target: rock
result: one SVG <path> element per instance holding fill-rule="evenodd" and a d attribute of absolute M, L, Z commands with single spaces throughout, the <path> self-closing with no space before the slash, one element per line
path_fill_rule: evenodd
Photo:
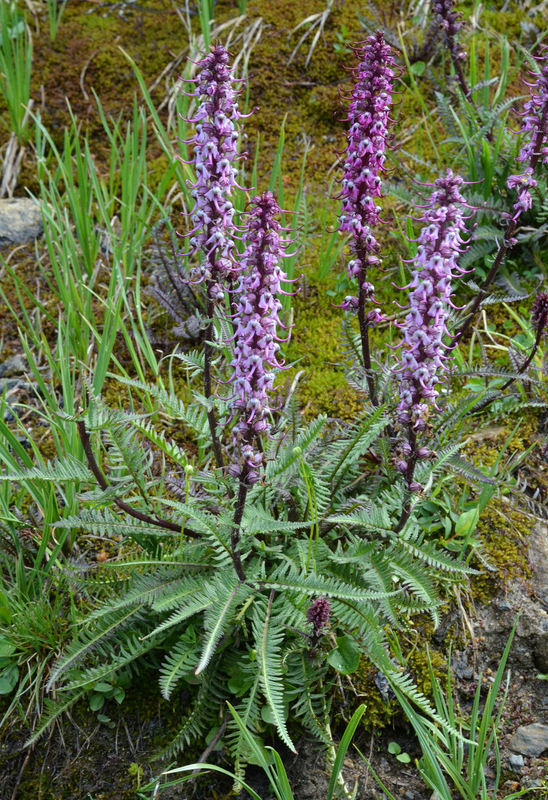
<path fill-rule="evenodd" d="M 516 630 L 516 635 L 529 642 L 536 639 L 548 631 L 548 613 L 537 603 L 530 601 L 527 603 L 522 603 L 520 616 L 517 623 Z"/>
<path fill-rule="evenodd" d="M 548 673 L 548 632 L 545 632 L 538 637 L 533 652 L 533 659 L 536 667 L 543 673 Z"/>
<path fill-rule="evenodd" d="M 524 789 L 542 788 L 543 784 L 541 780 L 529 777 L 524 777 L 521 783 L 521 788 Z"/>
<path fill-rule="evenodd" d="M 310 780 L 304 782 L 300 787 L 301 796 L 306 798 L 310 797 L 312 798 L 316 796 L 317 790 L 316 784 Z"/>
<path fill-rule="evenodd" d="M 535 592 L 544 604 L 548 606 L 548 524 L 541 522 L 532 529 L 529 539 L 529 559 L 533 572 L 533 583 Z"/>
<path fill-rule="evenodd" d="M 21 354 L 16 354 L 5 360 L 4 362 L 0 363 L 0 378 L 9 378 L 24 374 L 28 368 L 28 364 L 26 358 Z"/>
<path fill-rule="evenodd" d="M 0 199 L 0 246 L 6 246 L 30 243 L 43 233 L 42 217 L 39 204 L 29 198 L 13 198 L 11 199 Z"/>
<path fill-rule="evenodd" d="M 173 333 L 177 336 L 190 342 L 199 342 L 202 336 L 202 320 L 196 316 L 192 315 L 178 325 L 173 328 Z"/>
<path fill-rule="evenodd" d="M 524 766 L 524 759 L 522 755 L 518 755 L 513 753 L 511 753 L 509 757 L 509 763 L 511 767 L 515 770 L 519 770 L 520 768 Z"/>
<path fill-rule="evenodd" d="M 532 723 L 532 724 L 519 727 L 512 737 L 509 745 L 510 749 L 517 753 L 528 756 L 539 757 L 546 750 L 548 750 L 548 726 L 540 723 Z"/>
<path fill-rule="evenodd" d="M 17 378 L 12 378 L 2 377 L 0 380 L 0 395 L 2 395 L 5 390 L 8 392 L 20 386 L 21 381 Z"/>

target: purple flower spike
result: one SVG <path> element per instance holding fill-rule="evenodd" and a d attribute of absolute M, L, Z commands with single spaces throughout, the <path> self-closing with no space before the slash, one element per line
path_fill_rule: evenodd
<path fill-rule="evenodd" d="M 432 6 L 432 10 L 439 16 L 441 25 L 446 43 L 451 55 L 453 62 L 463 61 L 466 57 L 466 53 L 460 48 L 458 40 L 458 34 L 463 25 L 459 14 L 454 11 L 454 0 L 434 0 Z"/>
<path fill-rule="evenodd" d="M 434 402 L 439 393 L 435 387 L 441 380 L 439 372 L 445 370 L 446 348 L 442 341 L 443 335 L 447 333 L 446 324 L 452 294 L 451 279 L 463 273 L 457 264 L 462 242 L 461 235 L 465 227 L 462 206 L 465 202 L 459 190 L 464 180 L 448 170 L 445 177 L 437 179 L 434 184 L 435 188 L 422 217 L 423 227 L 418 239 L 419 244 L 410 286 L 410 295 L 407 315 L 400 327 L 403 333 L 402 355 L 394 370 L 399 379 L 399 397 L 398 414 L 400 421 L 416 430 L 424 429 L 429 403 Z"/>
<path fill-rule="evenodd" d="M 196 203 L 190 215 L 194 228 L 189 234 L 190 253 L 202 252 L 203 262 L 191 270 L 191 280 L 197 283 L 206 281 L 209 300 L 216 303 L 223 300 L 225 279 L 237 270 L 234 260 L 234 208 L 230 198 L 236 182 L 235 162 L 238 158 L 237 143 L 238 135 L 237 126 L 240 116 L 237 107 L 237 94 L 229 65 L 229 57 L 225 48 L 218 44 L 200 63 L 194 95 L 197 100 L 198 107 L 194 117 L 188 121 L 196 124 L 196 134 L 191 141 L 194 145 L 193 162 L 196 174 L 196 181 L 192 186 L 191 195 Z"/>
<path fill-rule="evenodd" d="M 522 174 L 511 175 L 508 179 L 507 186 L 511 189 L 518 188 L 518 198 L 514 206 L 513 220 L 517 221 L 522 212 L 531 208 L 532 202 L 531 189 L 537 187 L 537 182 L 533 177 L 534 169 L 539 161 L 548 165 L 548 63 L 545 63 L 538 73 L 533 73 L 537 82 L 532 86 L 531 96 L 524 106 L 522 127 L 520 133 L 526 136 L 517 160 L 528 166 Z M 546 62 L 548 58 L 544 56 L 537 60 Z"/>
<path fill-rule="evenodd" d="M 237 291 L 240 297 L 235 316 L 235 335 L 232 382 L 234 387 L 233 406 L 239 412 L 239 419 L 233 430 L 234 443 L 240 454 L 239 461 L 231 466 L 230 472 L 251 485 L 259 480 L 259 469 L 263 461 L 263 454 L 256 449 L 254 439 L 270 430 L 268 415 L 271 409 L 268 393 L 272 388 L 276 370 L 284 366 L 278 362 L 279 340 L 277 327 L 282 306 L 278 296 L 281 290 L 280 283 L 287 278 L 278 263 L 284 255 L 284 241 L 280 236 L 281 225 L 277 218 L 280 209 L 273 193 L 267 192 L 254 198 L 248 221 L 247 245 L 241 260 L 243 272 L 240 276 Z"/>
<path fill-rule="evenodd" d="M 311 606 L 308 608 L 306 616 L 308 622 L 312 623 L 313 627 L 313 631 L 312 635 L 314 639 L 318 639 L 323 632 L 324 628 L 330 620 L 331 608 L 328 600 L 324 597 L 320 597 L 315 599 Z"/>
<path fill-rule="evenodd" d="M 462 65 L 466 58 L 466 53 L 461 47 L 458 39 L 458 35 L 462 27 L 462 21 L 460 15 L 454 11 L 455 0 L 433 0 L 432 9 L 438 16 L 447 48 L 449 52 L 459 87 L 467 99 L 471 100 L 471 92 L 467 85 L 464 75 Z"/>
<path fill-rule="evenodd" d="M 347 135 L 347 145 L 341 194 L 342 210 L 339 222 L 340 231 L 352 233 L 353 258 L 348 265 L 350 278 L 357 278 L 360 289 L 360 300 L 348 296 L 342 305 L 346 308 L 358 308 L 360 302 L 374 301 L 374 286 L 365 278 L 367 269 L 380 263 L 380 259 L 374 254 L 377 249 L 377 242 L 371 229 L 379 223 L 380 208 L 375 201 L 381 194 L 381 173 L 384 166 L 390 107 L 392 103 L 393 58 L 391 48 L 386 43 L 380 31 L 366 40 L 361 49 L 359 66 L 354 70 L 356 81 L 352 94 L 347 119 L 350 126 Z M 372 318 L 367 324 L 372 324 L 376 318 Z"/>

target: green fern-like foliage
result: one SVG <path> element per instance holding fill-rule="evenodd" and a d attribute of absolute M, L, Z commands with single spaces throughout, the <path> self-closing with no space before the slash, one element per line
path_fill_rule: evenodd
<path fill-rule="evenodd" d="M 422 709 L 429 709 L 391 655 L 386 632 L 406 625 L 410 615 L 428 612 L 437 623 L 439 602 L 436 587 L 461 579 L 468 570 L 422 530 L 413 515 L 399 533 L 394 523 L 401 508 L 401 486 L 390 463 L 388 404 L 371 410 L 353 424 L 338 424 L 322 416 L 304 425 L 293 403 L 288 403 L 276 432 L 265 445 L 265 478 L 250 489 L 239 532 L 239 547 L 246 580 L 239 579 L 232 563 L 231 540 L 235 487 L 231 480 L 202 469 L 185 471 L 190 462 L 187 453 L 145 415 L 110 409 L 91 397 L 86 422 L 97 467 L 106 478 L 99 487 L 87 466 L 70 463 L 55 466 L 56 473 L 88 478 L 81 512 L 57 523 L 67 529 L 78 529 L 131 541 L 131 558 L 99 566 L 87 574 L 72 576 L 86 596 L 104 598 L 86 614 L 79 632 L 50 670 L 48 689 L 56 689 L 33 740 L 65 710 L 101 680 L 111 679 L 121 670 L 141 671 L 155 666 L 161 694 L 170 701 L 183 688 L 189 698 L 187 710 L 164 754 L 171 758 L 221 723 L 229 699 L 254 735 L 262 738 L 270 725 L 290 749 L 295 749 L 295 724 L 299 724 L 324 743 L 329 743 L 329 692 L 335 676 L 325 658 L 333 645 L 326 634 L 316 641 L 306 613 L 316 598 L 326 598 L 332 608 L 327 632 L 349 636 L 359 650 Z M 165 389 L 126 380 L 131 391 L 147 392 L 158 404 L 157 413 L 179 415 L 200 442 L 204 434 L 203 404 L 191 412 Z M 225 740 L 241 779 L 250 753 L 234 721 L 227 718 Z M 456 448 L 440 448 L 436 459 L 424 465 L 422 479 L 430 481 L 456 457 Z M 372 469 L 370 458 L 373 451 L 384 467 Z"/>

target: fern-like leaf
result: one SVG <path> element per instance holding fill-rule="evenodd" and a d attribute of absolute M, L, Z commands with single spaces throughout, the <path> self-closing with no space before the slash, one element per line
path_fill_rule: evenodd
<path fill-rule="evenodd" d="M 253 618 L 253 631 L 260 673 L 259 678 L 262 690 L 271 712 L 279 735 L 292 752 L 296 753 L 295 747 L 289 736 L 285 719 L 284 704 L 283 667 L 281 649 L 284 638 L 284 627 L 272 618 L 272 602 L 267 603 L 263 602 L 256 602 L 255 612 Z"/>
<path fill-rule="evenodd" d="M 160 678 L 159 683 L 162 695 L 165 699 L 169 700 L 178 682 L 186 675 L 192 674 L 199 656 L 200 650 L 200 645 L 196 638 L 196 635 L 193 627 L 189 626 L 181 636 L 178 641 L 165 658 L 160 668 Z"/>
<path fill-rule="evenodd" d="M 47 461 L 42 465 L 35 466 L 27 469 L 12 470 L 4 472 L 0 472 L 0 481 L 18 482 L 30 480 L 40 480 L 49 482 L 62 484 L 66 482 L 88 482 L 92 480 L 91 474 L 87 466 L 72 455 L 68 454 L 61 458 L 57 458 L 52 461 Z"/>

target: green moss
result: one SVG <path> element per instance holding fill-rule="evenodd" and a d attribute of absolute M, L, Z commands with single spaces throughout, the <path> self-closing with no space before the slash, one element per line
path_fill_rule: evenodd
<path fill-rule="evenodd" d="M 527 555 L 527 542 L 531 528 L 530 518 L 497 498 L 490 504 L 480 519 L 477 529 L 485 556 L 492 569 L 488 571 L 479 560 L 474 566 L 481 569 L 481 574 L 471 577 L 472 596 L 482 602 L 487 603 L 502 589 L 514 581 L 526 581 L 532 576 Z"/>
<path fill-rule="evenodd" d="M 487 471 L 495 464 L 500 457 L 501 452 L 505 450 L 504 463 L 512 456 L 517 457 L 522 453 L 535 441 L 538 422 L 536 415 L 530 409 L 526 414 L 521 413 L 515 421 L 507 419 L 503 425 L 491 425 L 471 434 L 464 448 L 463 453 L 475 466 Z M 515 423 L 520 420 L 519 427 L 515 430 Z"/>
<path fill-rule="evenodd" d="M 413 649 L 409 655 L 407 663 L 408 668 L 414 679 L 417 688 L 426 696 L 431 698 L 433 694 L 432 680 L 429 665 L 429 658 L 434 677 L 442 684 L 447 674 L 447 660 L 440 652 L 430 647 L 427 654 L 424 645 L 424 641 L 421 636 L 420 645 Z M 431 633 L 427 637 L 429 640 Z"/>
<path fill-rule="evenodd" d="M 400 636 L 399 642 L 405 659 L 406 670 L 411 676 L 417 688 L 428 698 L 432 698 L 432 683 L 429 664 L 429 658 L 434 677 L 443 684 L 447 675 L 447 660 L 439 651 L 430 646 L 426 648 L 431 639 L 434 628 L 430 621 L 421 622 L 414 637 L 404 634 Z M 367 711 L 363 722 L 367 730 L 386 727 L 396 717 L 402 714 L 400 706 L 395 699 L 384 699 L 377 686 L 378 669 L 367 658 L 362 658 L 357 672 L 352 675 L 352 683 L 360 702 L 366 703 Z"/>
<path fill-rule="evenodd" d="M 344 370 L 345 355 L 338 342 L 340 336 L 342 319 L 341 311 L 331 305 L 331 298 L 326 295 L 326 284 L 317 282 L 308 286 L 305 297 L 297 298 L 294 305 L 298 325 L 294 328 L 291 341 L 286 348 L 287 361 L 295 363 L 293 370 L 281 376 L 283 380 L 291 380 L 295 371 L 304 370 L 305 374 L 299 386 L 299 397 L 300 405 L 306 415 L 312 417 L 321 412 L 344 419 L 353 419 L 362 409 L 363 403 L 358 393 L 348 386 Z"/>
<path fill-rule="evenodd" d="M 386 727 L 398 712 L 399 707 L 397 701 L 393 698 L 384 700 L 375 682 L 379 670 L 366 658 L 362 658 L 358 670 L 352 676 L 352 683 L 360 703 L 365 703 L 367 711 L 361 722 L 367 730 Z"/>

